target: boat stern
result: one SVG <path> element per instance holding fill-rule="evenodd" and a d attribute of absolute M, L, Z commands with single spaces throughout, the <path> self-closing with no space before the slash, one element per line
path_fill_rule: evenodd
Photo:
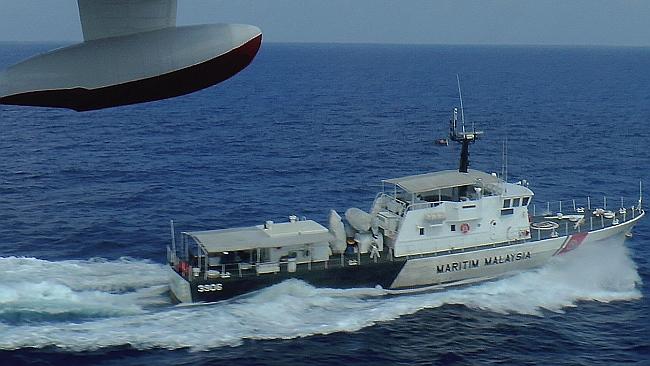
<path fill-rule="evenodd" d="M 171 291 L 172 299 L 180 303 L 191 303 L 192 299 L 190 283 L 177 272 L 170 266 L 168 266 L 168 275 L 170 291 Z"/>

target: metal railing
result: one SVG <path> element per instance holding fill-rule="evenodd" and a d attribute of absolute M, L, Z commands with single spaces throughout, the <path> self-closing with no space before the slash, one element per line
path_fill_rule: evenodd
<path fill-rule="evenodd" d="M 406 212 L 411 211 L 436 207 L 443 203 L 443 201 L 436 201 L 434 202 L 421 202 L 408 205 L 406 209 Z"/>
<path fill-rule="evenodd" d="M 406 211 L 408 207 L 407 202 L 401 200 L 389 194 L 380 193 L 376 200 L 380 200 L 382 203 L 382 207 L 391 212 L 398 215 L 403 215 Z M 388 207 L 392 205 L 394 207 Z"/>
<path fill-rule="evenodd" d="M 626 199 L 623 197 L 615 198 L 604 196 L 596 198 L 588 196 L 583 199 L 574 199 L 568 200 L 550 201 L 539 204 L 533 204 L 529 205 L 529 213 L 534 216 L 551 215 L 558 213 L 574 212 L 579 213 L 590 211 L 599 208 L 606 210 L 617 210 L 625 207 L 626 202 L 638 202 L 638 199 Z"/>
<path fill-rule="evenodd" d="M 562 236 L 566 236 L 584 232 L 589 232 L 625 223 L 635 219 L 644 212 L 642 208 L 638 206 L 632 206 L 627 208 L 621 207 L 612 211 L 598 208 L 596 210 L 592 205 L 591 209 L 585 209 L 583 212 L 575 211 L 576 214 L 560 215 L 559 212 L 554 214 L 544 214 L 537 216 L 533 216 L 531 226 L 531 235 L 530 240 L 542 240 Z"/>
<path fill-rule="evenodd" d="M 175 265 L 178 263 L 178 259 L 177 255 L 169 246 L 166 247 L 166 252 L 167 262 L 168 264 Z"/>

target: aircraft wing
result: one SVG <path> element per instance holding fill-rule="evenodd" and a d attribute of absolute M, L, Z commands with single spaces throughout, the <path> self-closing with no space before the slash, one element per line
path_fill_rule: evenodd
<path fill-rule="evenodd" d="M 261 31 L 256 26 L 241 24 L 219 24 L 176 27 L 177 0 L 78 0 L 79 10 L 84 38 L 84 42 L 39 55 L 12 66 L 0 73 L 0 104 L 54 107 L 84 111 L 164 99 L 189 93 L 214 85 L 231 77 L 249 65 L 259 50 L 262 36 Z"/>
<path fill-rule="evenodd" d="M 96 39 L 120 36 L 161 29 L 176 26 L 177 0 L 78 0 L 78 4 L 84 40 L 88 41 Z"/>

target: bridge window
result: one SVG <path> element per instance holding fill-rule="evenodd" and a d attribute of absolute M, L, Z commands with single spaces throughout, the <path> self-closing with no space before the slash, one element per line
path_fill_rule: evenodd
<path fill-rule="evenodd" d="M 518 207 L 520 203 L 520 198 L 517 198 L 513 199 L 513 203 L 512 206 L 514 207 Z"/>
<path fill-rule="evenodd" d="M 530 198 L 531 197 L 524 197 L 522 202 L 522 206 L 527 206 L 529 202 Z"/>
<path fill-rule="evenodd" d="M 509 199 L 504 199 L 503 206 L 503 208 L 509 208 L 510 206 L 511 200 Z"/>

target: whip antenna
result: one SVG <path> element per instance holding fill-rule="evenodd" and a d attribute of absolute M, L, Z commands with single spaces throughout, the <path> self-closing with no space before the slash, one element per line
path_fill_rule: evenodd
<path fill-rule="evenodd" d="M 457 82 L 459 94 L 460 104 L 461 112 L 462 132 L 465 133 L 465 125 L 464 112 L 463 105 L 462 96 L 459 78 L 459 76 L 457 73 Z"/>
<path fill-rule="evenodd" d="M 460 102 L 461 114 L 462 131 L 458 131 L 457 124 L 457 108 L 453 109 L 452 117 L 450 121 L 450 132 L 449 136 L 451 140 L 461 144 L 461 155 L 459 165 L 459 172 L 464 173 L 468 173 L 469 165 L 469 144 L 475 142 L 484 133 L 481 131 L 475 131 L 473 127 L 471 132 L 467 132 L 465 126 L 464 112 L 462 98 L 459 76 L 457 73 L 457 79 Z"/>

